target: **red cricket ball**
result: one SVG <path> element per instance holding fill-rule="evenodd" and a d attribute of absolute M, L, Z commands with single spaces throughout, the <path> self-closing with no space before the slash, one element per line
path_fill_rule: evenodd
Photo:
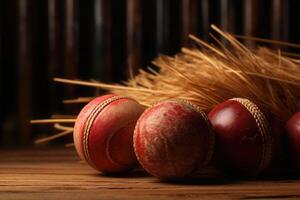
<path fill-rule="evenodd" d="M 197 106 L 185 101 L 177 100 L 168 100 L 156 104 L 147 109 L 138 120 L 134 134 L 134 149 L 139 162 L 146 171 L 153 175 L 162 179 L 170 179 L 184 177 L 194 173 L 209 162 L 213 153 L 214 141 L 214 136 L 207 118 L 205 114 Z"/>
<path fill-rule="evenodd" d="M 259 108 L 259 107 L 249 100 L 242 98 L 235 98 L 226 101 L 218 105 L 210 112 L 208 116 L 216 136 L 216 147 L 215 160 L 223 169 L 234 174 L 245 175 L 253 175 L 261 172 L 268 167 L 273 157 L 274 147 L 274 140 L 268 121 L 264 114 Z"/>
<path fill-rule="evenodd" d="M 77 118 L 74 129 L 74 141 L 76 149 L 80 157 L 87 162 L 90 166 L 103 173 L 121 172 L 132 168 L 137 163 L 133 148 L 133 143 L 132 139 L 135 125 L 137 120 L 144 110 L 144 107 L 134 100 L 127 97 L 112 95 L 105 95 L 94 99 L 90 102 L 82 109 Z"/>
<path fill-rule="evenodd" d="M 299 112 L 295 114 L 287 121 L 285 128 L 286 132 L 286 148 L 288 152 L 287 153 L 289 157 L 295 165 L 299 168 L 300 168 L 300 112 Z"/>

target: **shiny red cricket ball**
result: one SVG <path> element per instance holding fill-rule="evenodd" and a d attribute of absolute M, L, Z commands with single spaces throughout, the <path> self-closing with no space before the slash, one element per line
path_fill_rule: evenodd
<path fill-rule="evenodd" d="M 164 179 L 171 179 L 185 177 L 196 172 L 209 162 L 212 156 L 214 145 L 214 136 L 208 120 L 206 116 L 196 105 L 180 100 L 167 100 L 156 104 L 147 109 L 138 120 L 134 134 L 134 149 L 139 162 L 145 170 L 154 176 Z"/>
<path fill-rule="evenodd" d="M 215 159 L 217 164 L 226 171 L 228 171 L 234 174 L 243 175 L 254 175 L 261 172 L 267 168 L 272 160 L 274 152 L 274 138 L 266 117 L 259 107 L 248 99 L 240 98 L 235 98 L 226 101 L 218 105 L 209 113 L 208 117 L 212 125 L 216 138 L 216 151 L 214 159 Z"/>
<path fill-rule="evenodd" d="M 298 167 L 296 168 L 300 168 L 300 112 L 299 112 L 295 114 L 287 121 L 285 128 L 286 144 L 285 149 L 286 147 L 288 157 L 290 158 L 293 163 Z"/>
<path fill-rule="evenodd" d="M 112 95 L 105 95 L 94 99 L 90 102 L 82 109 L 77 118 L 74 129 L 74 141 L 76 149 L 80 157 L 87 162 L 90 166 L 103 173 L 108 173 L 121 172 L 132 168 L 137 163 L 133 148 L 133 143 L 132 139 L 135 125 L 137 120 L 144 110 L 144 107 L 140 105 L 137 101 L 127 97 Z"/>

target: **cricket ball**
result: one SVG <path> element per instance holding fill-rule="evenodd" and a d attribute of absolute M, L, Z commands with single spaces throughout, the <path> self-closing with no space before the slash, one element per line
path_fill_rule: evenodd
<path fill-rule="evenodd" d="M 171 99 L 156 104 L 147 109 L 140 117 L 136 125 L 134 135 L 134 149 L 138 160 L 144 169 L 152 175 L 162 179 L 174 179 L 186 177 L 196 172 L 209 162 L 212 156 L 214 145 L 214 136 L 209 122 L 204 112 L 203 112 L 195 105 L 186 101 Z"/>
<path fill-rule="evenodd" d="M 285 126 L 286 145 L 285 147 L 287 151 L 287 154 L 289 158 L 295 164 L 297 168 L 300 168 L 300 112 L 297 112 L 299 113 L 294 114 L 287 122 Z"/>
<path fill-rule="evenodd" d="M 208 117 L 212 125 L 216 138 L 216 151 L 214 159 L 219 166 L 226 171 L 233 174 L 249 176 L 257 174 L 265 170 L 269 165 L 272 160 L 274 152 L 274 138 L 272 133 L 266 116 L 258 106 L 250 100 L 242 98 L 233 98 L 222 103 L 213 108 Z"/>
<path fill-rule="evenodd" d="M 74 141 L 76 149 L 80 157 L 87 162 L 90 166 L 103 173 L 114 173 L 128 170 L 134 167 L 137 162 L 136 159 L 133 148 L 133 143 L 132 139 L 135 125 L 137 120 L 144 110 L 144 107 L 134 100 L 127 97 L 112 95 L 105 95 L 94 99 L 90 102 L 82 109 L 77 118 L 74 129 Z"/>

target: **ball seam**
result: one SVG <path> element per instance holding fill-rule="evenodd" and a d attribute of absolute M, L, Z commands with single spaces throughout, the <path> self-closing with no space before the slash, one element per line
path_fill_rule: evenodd
<path fill-rule="evenodd" d="M 251 101 L 247 99 L 243 98 L 234 98 L 230 100 L 232 100 L 237 102 L 241 104 L 250 112 L 254 119 L 258 128 L 259 132 L 262 137 L 262 154 L 260 162 L 258 168 L 254 171 L 254 175 L 264 170 L 270 163 L 272 159 L 273 154 L 272 149 L 273 151 L 273 140 L 270 128 L 265 116 L 264 115 L 260 109 Z"/>
<path fill-rule="evenodd" d="M 97 168 L 93 162 L 90 156 L 89 149 L 88 144 L 89 146 L 89 141 L 88 143 L 90 131 L 94 122 L 96 118 L 103 109 L 111 103 L 120 99 L 124 99 L 129 97 L 119 96 L 115 96 L 109 98 L 104 101 L 99 103 L 93 110 L 90 114 L 87 119 L 86 124 L 84 128 L 83 141 L 83 147 L 84 153 L 86 160 L 89 164 L 95 168 Z"/>

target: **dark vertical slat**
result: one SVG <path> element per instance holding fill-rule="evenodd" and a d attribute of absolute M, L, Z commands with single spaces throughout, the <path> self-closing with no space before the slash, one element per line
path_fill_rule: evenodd
<path fill-rule="evenodd" d="M 155 33 L 156 39 L 156 52 L 162 51 L 163 47 L 164 39 L 165 28 L 163 27 L 166 27 L 165 22 L 164 12 L 165 14 L 166 12 L 168 16 L 167 9 L 163 9 L 165 8 L 165 0 L 156 0 L 156 8 L 155 12 L 156 14 L 155 19 L 156 29 Z"/>
<path fill-rule="evenodd" d="M 240 35 L 244 34 L 244 26 L 243 28 L 244 22 L 244 16 L 245 18 L 244 11 L 244 2 L 242 1 L 238 1 L 230 0 L 233 2 L 231 3 L 235 5 L 235 14 L 234 19 L 235 17 L 235 23 L 236 25 L 234 30 L 235 34 L 239 34 Z"/>
<path fill-rule="evenodd" d="M 131 68 L 133 73 L 136 74 L 141 64 L 142 50 L 142 29 L 141 31 L 142 25 L 141 26 L 142 21 L 141 4 L 141 0 L 129 0 L 127 1 L 126 12 L 126 39 L 127 63 L 127 67 Z"/>
<path fill-rule="evenodd" d="M 188 35 L 190 34 L 194 35 L 198 35 L 198 29 L 199 21 L 200 19 L 198 18 L 199 14 L 199 5 L 200 1 L 196 0 L 181 0 L 182 15 L 181 22 L 181 45 L 187 45 L 189 40 L 188 39 Z"/>
<path fill-rule="evenodd" d="M 32 53 L 32 70 L 31 74 L 32 78 L 32 118 L 36 118 L 47 117 L 53 112 L 50 107 L 48 103 L 49 96 L 48 89 L 53 83 L 51 82 L 49 83 L 47 78 L 48 74 L 47 63 L 47 10 L 47 1 L 31 0 L 32 6 L 31 34 L 30 35 L 31 39 Z M 40 133 L 50 132 L 47 126 L 32 126 L 32 136 L 31 138 Z M 28 142 L 32 144 L 32 141 Z"/>
<path fill-rule="evenodd" d="M 92 39 L 91 43 L 92 47 L 92 59 L 91 57 L 92 63 L 92 77 L 94 77 L 102 81 L 105 79 L 105 68 L 106 68 L 104 60 L 105 58 L 103 48 L 104 45 L 103 30 L 104 21 L 103 16 L 103 10 L 104 10 L 103 6 L 104 0 L 96 0 L 92 3 L 94 3 L 93 7 L 94 9 L 92 13 L 93 13 L 92 20 L 93 24 L 92 25 Z M 106 39 L 108 40 L 111 38 L 107 37 Z M 107 9 L 109 8 L 104 8 Z"/>
<path fill-rule="evenodd" d="M 112 21 L 113 23 L 113 18 L 112 5 L 110 0 L 103 0 L 101 1 L 102 7 L 101 5 L 102 19 L 100 25 L 102 28 L 102 33 L 101 40 L 102 42 L 101 47 L 102 59 L 101 63 L 101 68 L 103 68 L 103 71 L 102 80 L 108 82 L 113 80 L 113 59 L 114 61 L 113 52 L 113 41 L 112 34 L 113 36 L 113 31 L 112 27 L 113 27 Z M 94 54 L 95 58 L 97 58 L 97 54 Z"/>
<path fill-rule="evenodd" d="M 290 12 L 290 8 L 289 1 L 284 1 L 282 0 L 283 7 L 282 14 L 283 12 L 282 17 L 282 22 L 283 26 L 282 35 L 283 40 L 287 41 L 289 40 L 290 30 L 290 18 L 289 14 Z"/>
<path fill-rule="evenodd" d="M 66 0 L 65 3 L 65 8 L 64 12 L 65 16 L 64 27 L 64 57 L 65 75 L 69 76 L 74 79 L 77 74 L 78 44 L 78 2 L 75 0 Z"/>
<path fill-rule="evenodd" d="M 93 39 L 93 35 L 94 29 L 93 31 L 94 17 L 94 10 L 98 9 L 98 6 L 96 9 L 96 3 L 93 3 L 100 0 L 87 0 L 85 1 L 78 1 L 78 7 L 79 7 L 78 11 L 79 19 L 78 36 L 79 54 L 79 58 L 78 63 L 79 61 L 78 73 L 79 77 L 78 78 L 88 79 L 89 78 L 93 78 L 97 79 L 98 77 L 98 73 L 93 73 L 92 75 L 92 69 L 93 71 L 92 65 L 93 61 L 92 60 L 92 46 L 94 42 Z"/>
<path fill-rule="evenodd" d="M 1 137 L 3 145 L 15 145 L 18 138 L 17 131 L 18 124 L 17 93 L 17 48 L 18 25 L 17 14 L 17 4 L 16 0 L 12 1 L 0 1 L 4 4 L 3 9 L 4 9 L 3 13 L 4 15 L 3 28 L 4 33 L 3 36 L 3 49 L 4 47 L 3 56 L 3 65 L 2 69 L 3 75 L 1 80 L 0 80 L 3 85 L 2 101 L 4 106 L 1 108 L 3 109 L 2 113 L 3 119 L 1 122 Z"/>
<path fill-rule="evenodd" d="M 221 26 L 220 16 L 221 12 L 220 13 L 221 8 L 221 4 L 220 0 L 210 0 L 209 3 L 209 17 L 210 25 L 213 24 L 219 27 Z"/>
<path fill-rule="evenodd" d="M 167 38 L 169 42 L 168 49 L 168 54 L 170 54 L 172 55 L 180 51 L 181 43 L 181 22 L 180 22 L 182 14 L 182 10 L 180 4 L 180 0 L 170 0 L 169 3 L 169 9 L 170 13 L 168 17 L 169 25 L 168 29 L 169 29 L 168 33 Z"/>
<path fill-rule="evenodd" d="M 227 32 L 229 32 L 234 33 L 236 29 L 236 23 L 235 23 L 238 16 L 236 16 L 236 2 L 232 0 L 221 0 L 220 7 L 221 11 L 220 18 L 220 25 L 221 29 Z"/>
<path fill-rule="evenodd" d="M 169 21 L 170 13 L 170 0 L 156 0 L 156 16 L 155 20 L 156 28 L 155 34 L 156 38 L 156 52 L 161 53 L 168 53 L 169 51 L 169 42 L 168 38 L 170 34 L 170 19 Z"/>
<path fill-rule="evenodd" d="M 1 1 L 0 4 L 0 94 L 4 94 L 3 88 L 4 84 L 3 80 L 4 76 L 3 77 L 4 59 L 4 41 L 3 43 L 4 37 L 4 12 L 5 14 L 4 5 L 5 7 L 4 1 Z M 5 115 L 4 110 L 2 105 L 0 108 L 0 113 L 2 113 L 0 116 L 0 136 L 2 136 L 4 134 L 2 129 L 3 121 L 4 117 L 5 119 Z M 0 137 L 0 145 L 3 144 L 2 137 Z"/>
<path fill-rule="evenodd" d="M 127 59 L 126 54 L 126 1 L 118 0 L 114 1 L 110 1 L 111 3 L 111 14 L 112 18 L 111 20 L 112 32 L 111 37 L 112 35 L 112 45 L 111 43 L 112 51 L 112 81 L 117 82 L 121 80 L 125 80 L 127 79 L 126 74 Z"/>
<path fill-rule="evenodd" d="M 180 36 L 181 38 L 180 31 L 180 20 L 181 16 L 180 1 L 178 0 L 156 0 L 156 19 L 155 17 L 156 23 L 156 52 L 159 53 L 169 54 L 173 54 L 179 50 L 180 44 Z"/>
<path fill-rule="evenodd" d="M 289 24 L 290 26 L 289 18 L 289 14 L 288 16 L 289 10 L 289 1 L 279 0 L 273 0 L 272 3 L 271 24 L 271 34 L 272 38 L 276 40 L 280 40 L 287 41 L 289 38 Z"/>
<path fill-rule="evenodd" d="M 242 10 L 243 9 L 242 4 L 243 6 L 242 1 L 226 0 L 221 0 L 220 3 L 220 27 L 223 31 L 228 32 L 234 34 L 241 34 L 243 33 L 241 27 L 243 21 L 243 17 Z M 226 45 L 227 43 L 227 42 L 223 37 L 222 40 Z"/>
<path fill-rule="evenodd" d="M 244 1 L 244 11 L 245 15 L 244 22 L 244 31 L 245 35 L 247 35 L 266 38 L 270 37 L 270 25 L 271 27 L 270 19 L 271 3 L 269 0 L 263 1 L 255 0 L 251 0 L 253 1 Z M 246 44 L 250 46 L 252 46 L 256 44 L 252 41 L 247 41 Z"/>
<path fill-rule="evenodd" d="M 32 34 L 32 22 L 33 2 L 29 0 L 17 0 L 18 22 L 18 105 L 18 110 L 19 126 L 18 124 L 19 132 L 19 140 L 20 144 L 28 144 L 31 139 L 31 127 L 29 122 L 32 117 L 32 81 L 33 57 Z"/>
<path fill-rule="evenodd" d="M 87 80 L 90 79 L 102 80 L 102 62 L 101 64 L 102 58 L 102 53 L 100 49 L 102 45 L 99 45 L 99 36 L 101 39 L 102 35 L 95 27 L 95 21 L 96 11 L 98 12 L 100 8 L 98 5 L 101 0 L 88 0 L 84 1 L 78 1 L 78 46 L 78 78 Z M 75 91 L 82 96 L 89 96 L 94 95 L 95 90 L 93 88 L 79 87 Z"/>
<path fill-rule="evenodd" d="M 0 79 L 2 79 L 2 75 L 3 59 L 3 45 L 4 29 L 4 1 L 1 1 L 0 4 Z M 0 95 L 2 91 L 2 85 L 0 82 Z"/>
<path fill-rule="evenodd" d="M 79 1 L 79 7 L 80 21 L 79 32 L 80 58 L 80 76 L 86 78 L 93 78 L 104 82 L 108 82 L 112 80 L 112 24 L 111 2 L 108 0 L 90 0 L 88 1 Z"/>
<path fill-rule="evenodd" d="M 65 0 L 64 3 L 64 40 L 64 62 L 64 76 L 68 78 L 76 78 L 78 73 L 78 0 Z M 66 95 L 69 97 L 73 97 L 76 95 L 76 91 L 74 87 L 72 86 L 66 86 Z"/>
<path fill-rule="evenodd" d="M 250 1 L 245 1 L 244 6 L 244 34 L 252 36 L 254 33 L 255 35 L 255 26 L 256 26 L 254 22 L 253 13 L 255 9 L 255 5 Z M 249 46 L 253 46 L 255 43 L 252 41 L 245 41 L 245 44 Z"/>
<path fill-rule="evenodd" d="M 217 26 L 220 26 L 220 1 L 218 0 L 202 0 L 201 3 L 200 7 L 201 13 L 201 23 L 200 27 L 202 38 L 207 41 L 210 39 L 209 34 L 211 31 L 210 26 L 213 24 Z"/>
<path fill-rule="evenodd" d="M 47 36 L 47 66 L 47 73 L 46 77 L 48 84 L 47 93 L 48 91 L 48 99 L 47 103 L 49 107 L 49 112 L 56 113 L 61 107 L 59 101 L 62 99 L 60 87 L 53 83 L 53 78 L 57 76 L 62 76 L 63 72 L 63 63 L 62 59 L 63 53 L 63 31 L 62 27 L 63 19 L 63 8 L 61 0 L 48 0 L 47 4 L 47 20 L 48 20 L 47 24 L 48 28 L 47 29 L 48 33 Z"/>
<path fill-rule="evenodd" d="M 156 17 L 156 1 L 142 1 L 142 16 L 143 14 L 142 21 L 142 35 L 143 39 L 142 42 L 143 50 L 142 48 L 143 54 L 143 58 L 141 66 L 147 66 L 156 55 L 156 25 L 155 21 Z"/>
<path fill-rule="evenodd" d="M 279 40 L 281 36 L 281 27 L 280 29 L 281 24 L 282 8 L 282 4 L 281 0 L 273 0 L 272 9 L 272 38 Z"/>
<path fill-rule="evenodd" d="M 201 3 L 201 17 L 200 15 L 201 23 L 201 35 L 203 39 L 208 40 L 208 36 L 210 23 L 210 19 L 209 14 L 210 16 L 209 7 L 209 0 L 202 0 Z"/>
<path fill-rule="evenodd" d="M 299 10 L 300 6 L 300 1 L 296 0 L 290 0 L 289 3 L 289 15 L 288 13 L 290 26 L 289 29 L 290 29 L 289 34 L 289 41 L 291 42 L 300 43 L 300 39 L 299 34 L 300 36 L 300 28 L 299 24 L 300 18 L 300 14 Z M 295 50 L 295 49 L 293 50 L 299 52 L 299 50 Z"/>

